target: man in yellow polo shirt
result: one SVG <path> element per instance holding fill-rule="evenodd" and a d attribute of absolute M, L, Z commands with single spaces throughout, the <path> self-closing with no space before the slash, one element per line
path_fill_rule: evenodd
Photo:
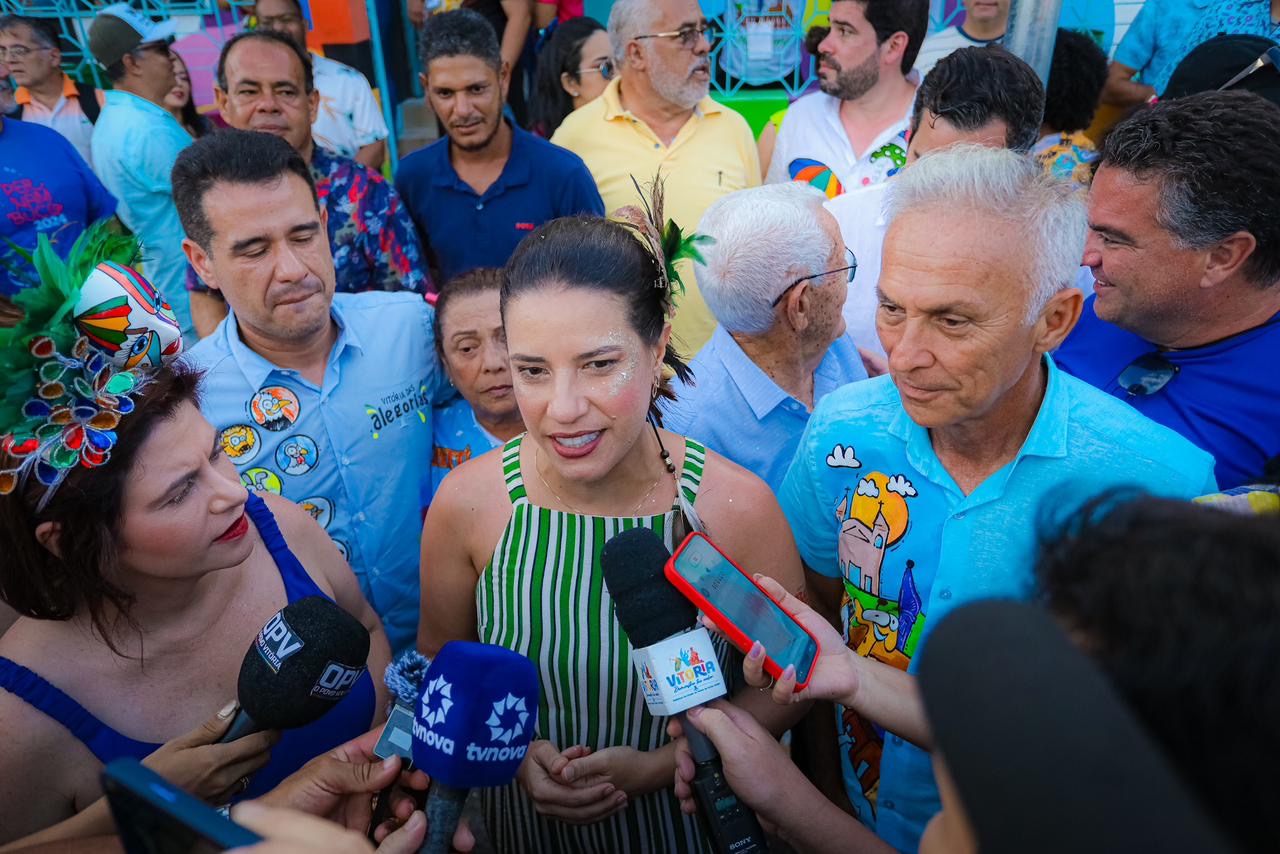
<path fill-rule="evenodd" d="M 592 174 L 608 211 L 640 202 L 632 177 L 643 186 L 660 174 L 665 182 L 665 214 L 691 233 L 707 207 L 721 196 L 762 183 L 755 138 L 741 115 L 709 98 L 711 34 L 696 0 L 615 0 L 607 28 L 619 74 L 599 98 L 567 116 L 551 140 L 581 156 Z M 687 357 L 695 354 L 710 337 L 715 322 L 691 275 L 683 276 L 689 290 L 679 301 L 673 327 L 679 348 Z"/>

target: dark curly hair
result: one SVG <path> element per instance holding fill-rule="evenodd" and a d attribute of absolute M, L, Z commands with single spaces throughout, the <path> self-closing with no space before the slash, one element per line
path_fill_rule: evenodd
<path fill-rule="evenodd" d="M 1242 230 L 1253 235 L 1258 245 L 1244 263 L 1243 271 L 1258 287 L 1267 288 L 1280 281 L 1280 130 L 1280 107 L 1248 91 L 1223 91 L 1196 94 L 1144 107 L 1116 126 L 1103 142 L 1099 168 L 1121 169 L 1142 181 L 1157 180 L 1161 191 L 1157 222 L 1187 248 L 1204 249 Z"/>
<path fill-rule="evenodd" d="M 33 477 L 25 488 L 0 497 L 0 538 L 6 553 L 0 564 L 0 598 L 21 615 L 35 619 L 68 620 L 85 608 L 96 631 L 113 651 L 119 652 L 112 638 L 116 618 L 127 622 L 132 594 L 119 585 L 119 532 L 125 490 L 139 451 L 158 423 L 171 419 L 184 403 L 198 404 L 199 371 L 179 361 L 159 369 L 134 400 L 135 410 L 122 418 L 116 430 L 117 441 L 106 464 L 92 469 L 76 466 L 40 511 L 34 510 L 44 490 Z M 59 555 L 54 555 L 36 539 L 35 529 L 46 521 L 59 526 Z M 0 453 L 0 467 L 8 468 L 15 462 Z"/>
<path fill-rule="evenodd" d="M 1054 131 L 1070 133 L 1089 127 L 1095 114 L 1107 75 L 1107 56 L 1089 36 L 1060 27 L 1057 32 L 1048 81 L 1043 123 Z"/>
<path fill-rule="evenodd" d="M 1273 824 L 1265 818 L 1280 798 L 1280 779 L 1271 768 L 1280 751 L 1280 683 L 1274 672 L 1280 653 L 1280 524 L 1278 517 L 1240 515 L 1191 503 L 1112 493 L 1085 505 L 1062 530 L 1043 541 L 1035 572 L 1039 598 L 1106 673 L 1222 830 L 1233 836 L 1243 851 L 1275 851 L 1277 838 Z"/>
<path fill-rule="evenodd" d="M 1043 119 L 1045 94 L 1041 82 L 1033 69 L 1020 58 L 998 46 L 962 48 L 941 59 L 926 76 L 918 89 L 910 124 L 913 135 L 919 127 L 925 110 L 944 119 L 959 130 L 973 131 L 997 119 L 1006 124 L 1006 145 L 1015 152 L 1029 152 L 1038 140 Z"/>

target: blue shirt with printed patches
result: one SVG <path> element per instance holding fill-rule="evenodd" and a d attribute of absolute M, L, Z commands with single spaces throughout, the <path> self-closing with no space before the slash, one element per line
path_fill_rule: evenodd
<path fill-rule="evenodd" d="M 1064 373 L 1046 355 L 1047 387 L 1036 419 L 1017 456 L 966 496 L 933 451 L 929 431 L 910 419 L 889 376 L 848 385 L 824 397 L 810 419 L 778 496 L 804 561 L 813 572 L 843 580 L 841 618 L 848 644 L 855 652 L 911 672 L 932 626 L 957 606 L 984 598 L 1029 596 L 1039 525 L 1047 511 L 1066 512 L 1109 490 L 1129 486 L 1164 496 L 1188 499 L 1214 490 L 1213 458 L 1173 432 L 1137 414 L 1121 402 Z M 915 851 L 925 824 L 940 806 L 928 754 L 843 708 L 838 726 L 846 790 L 860 817 L 886 841 L 901 851 Z"/>
<path fill-rule="evenodd" d="M 202 412 L 220 433 L 223 450 L 236 466 L 248 489 L 274 492 L 299 504 L 316 518 L 351 565 L 366 598 L 383 620 L 394 653 L 415 644 L 419 609 L 419 560 L 421 524 L 418 500 L 431 468 L 433 404 L 451 397 L 453 391 L 434 353 L 433 309 L 416 293 L 335 294 L 330 314 L 339 329 L 320 387 L 294 371 L 278 368 L 241 342 L 234 311 L 187 356 L 206 373 L 202 385 Z"/>

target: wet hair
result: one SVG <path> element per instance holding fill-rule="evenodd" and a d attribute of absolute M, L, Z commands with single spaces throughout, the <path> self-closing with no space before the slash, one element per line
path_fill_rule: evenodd
<path fill-rule="evenodd" d="M 232 49 L 238 44 L 245 41 L 260 41 L 278 44 L 287 48 L 296 56 L 302 67 L 304 92 L 309 95 L 314 89 L 314 74 L 312 62 L 306 50 L 289 36 L 279 31 L 258 29 L 242 32 L 234 36 L 224 44 L 218 58 L 215 77 L 218 88 L 228 93 L 228 80 L 226 74 L 226 63 Z"/>
<path fill-rule="evenodd" d="M 1241 230 L 1253 235 L 1258 244 L 1242 266 L 1243 273 L 1261 289 L 1280 283 L 1280 170 L 1280 107 L 1249 91 L 1212 91 L 1156 103 L 1140 110 L 1117 125 L 1103 141 L 1098 167 L 1123 170 L 1140 181 L 1158 181 L 1159 191 L 1158 224 L 1172 234 L 1183 248 L 1205 249 Z"/>
<path fill-rule="evenodd" d="M 1244 515 L 1183 502 L 1112 493 L 1087 504 L 1043 542 L 1035 571 L 1038 598 L 1105 672 L 1219 828 L 1234 837 L 1240 851 L 1275 851 L 1276 831 L 1267 816 L 1280 795 L 1280 779 L 1272 771 L 1273 758 L 1280 753 L 1280 680 L 1274 679 L 1274 663 L 1280 656 L 1280 573 L 1280 518 Z"/>
<path fill-rule="evenodd" d="M 625 303 L 631 328 L 649 345 L 657 344 L 674 307 L 670 288 L 664 285 L 663 261 L 648 250 L 630 227 L 602 217 L 581 215 L 553 220 L 540 226 L 520 243 L 508 263 L 501 295 L 502 313 L 505 321 L 509 300 L 522 294 L 557 287 L 587 289 L 616 296 Z M 682 381 L 692 381 L 692 373 L 672 342 L 668 342 L 662 362 Z M 675 400 L 675 394 L 665 377 L 659 385 L 659 397 Z M 656 400 L 649 411 L 661 423 Z"/>
<path fill-rule="evenodd" d="M 596 32 L 605 31 L 604 26 L 591 17 L 579 17 L 558 25 L 538 57 L 533 84 L 533 94 L 530 104 L 531 125 L 548 139 L 568 114 L 574 110 L 573 101 L 561 82 L 561 74 L 567 74 L 576 81 L 580 78 L 579 70 L 583 61 L 582 51 L 585 41 Z"/>
<path fill-rule="evenodd" d="M 503 63 L 497 34 L 487 19 L 471 9 L 463 8 L 428 16 L 419 43 L 421 67 L 429 77 L 430 62 L 436 59 L 458 56 L 471 56 L 481 60 L 499 74 Z"/>
<path fill-rule="evenodd" d="M 504 271 L 499 268 L 477 268 L 450 279 L 441 286 L 435 304 L 433 316 L 434 336 L 436 343 L 437 352 L 443 359 L 443 322 L 448 306 L 453 300 L 493 290 L 501 290 L 504 279 Z"/>
<path fill-rule="evenodd" d="M 918 90 L 910 122 L 911 132 L 915 133 L 927 110 L 962 131 L 974 131 L 995 120 L 1002 120 L 1007 127 L 1006 146 L 1020 153 L 1030 152 L 1038 140 L 1044 116 L 1045 92 L 1039 77 L 1025 61 L 999 46 L 961 48 L 941 59 L 925 77 Z"/>
<path fill-rule="evenodd" d="M 172 171 L 173 196 L 183 229 L 189 238 L 208 252 L 214 235 L 203 206 L 203 200 L 215 183 L 221 182 L 254 185 L 269 183 L 289 174 L 297 175 L 305 181 L 318 211 L 319 207 L 315 184 L 309 166 L 298 152 L 281 138 L 265 133 L 227 128 L 198 139 L 179 154 Z"/>
<path fill-rule="evenodd" d="M 93 626 L 113 652 L 119 652 L 112 639 L 118 619 L 132 625 L 127 614 L 134 597 L 119 584 L 119 554 L 124 495 L 140 449 L 161 422 L 171 419 L 183 404 L 198 405 L 198 385 L 202 373 L 180 360 L 158 370 L 141 392 L 134 396 L 135 410 L 121 418 L 116 430 L 117 441 L 106 464 L 92 469 L 76 465 L 40 511 L 35 510 L 45 490 L 34 477 L 24 487 L 0 498 L 0 534 L 7 552 L 0 564 L 0 598 L 21 615 L 35 619 L 66 621 L 84 608 Z M 36 539 L 35 528 L 46 521 L 57 525 L 59 555 L 54 555 Z M 16 461 L 0 453 L 0 468 L 10 468 Z M 108 622 L 109 611 L 114 611 L 115 619 Z"/>
<path fill-rule="evenodd" d="M 898 32 L 904 32 L 909 38 L 901 60 L 900 68 L 903 75 L 910 73 L 927 34 L 929 25 L 929 0 L 855 0 L 862 4 L 864 15 L 875 33 L 877 45 L 882 44 Z"/>
<path fill-rule="evenodd" d="M 1089 36 L 1060 27 L 1057 32 L 1047 86 L 1043 123 L 1055 131 L 1069 133 L 1085 129 L 1092 123 L 1107 76 L 1107 56 Z"/>

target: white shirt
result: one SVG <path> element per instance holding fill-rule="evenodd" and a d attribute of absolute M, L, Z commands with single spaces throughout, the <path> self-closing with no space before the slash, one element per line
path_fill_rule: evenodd
<path fill-rule="evenodd" d="M 839 115 L 841 100 L 822 92 L 815 92 L 797 99 L 787 110 L 767 173 L 766 183 L 778 183 L 790 180 L 806 181 L 834 198 L 844 192 L 882 182 L 905 163 L 906 137 L 911 110 L 898 121 L 883 130 L 861 155 L 854 151 Z"/>
<path fill-rule="evenodd" d="M 838 223 L 844 243 L 854 254 L 858 265 L 853 282 L 849 286 L 843 311 L 848 333 L 860 348 L 883 355 L 884 351 L 876 332 L 875 319 L 877 307 L 876 288 L 880 274 L 882 245 L 887 224 L 882 209 L 887 184 L 883 182 L 854 190 L 827 202 L 825 206 Z"/>
<path fill-rule="evenodd" d="M 987 41 L 972 39 L 958 26 L 951 26 L 930 35 L 923 42 L 914 64 L 914 69 L 919 73 L 921 80 L 931 71 L 938 61 L 956 50 L 966 47 L 981 47 L 1000 42 L 1000 38 Z"/>
<path fill-rule="evenodd" d="M 343 156 L 354 157 L 361 147 L 386 138 L 388 131 L 380 108 L 364 75 L 350 66 L 312 53 L 315 89 L 320 93 L 319 109 L 312 130 L 315 142 Z"/>

